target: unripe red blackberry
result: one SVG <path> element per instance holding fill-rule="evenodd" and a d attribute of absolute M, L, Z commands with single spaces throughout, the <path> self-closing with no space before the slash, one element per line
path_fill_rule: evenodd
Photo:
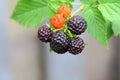
<path fill-rule="evenodd" d="M 43 42 L 50 42 L 51 41 L 51 37 L 53 33 L 51 29 L 46 25 L 41 26 L 38 30 L 38 36 L 39 40 L 41 40 Z"/>
<path fill-rule="evenodd" d="M 77 15 L 78 16 L 73 16 L 73 17 L 69 19 L 67 25 L 68 25 L 68 29 L 73 33 L 79 35 L 84 32 L 85 32 L 85 31 L 87 27 L 87 23 L 81 16 Z"/>
<path fill-rule="evenodd" d="M 75 38 L 74 38 L 70 40 L 70 44 L 68 50 L 71 54 L 76 55 L 82 52 L 85 46 L 84 41 L 79 37 Z"/>
<path fill-rule="evenodd" d="M 63 53 L 67 52 L 69 44 L 70 41 L 68 36 L 61 30 L 53 34 L 51 39 L 50 46 L 52 49 L 54 51 L 59 54 L 63 54 Z"/>
<path fill-rule="evenodd" d="M 57 13 L 60 14 L 65 18 L 66 18 L 71 14 L 71 10 L 70 6 L 66 4 L 63 4 L 58 8 Z"/>
<path fill-rule="evenodd" d="M 50 17 L 50 22 L 53 28 L 58 29 L 62 28 L 65 22 L 65 21 L 64 17 L 60 14 L 55 14 L 51 19 Z"/>

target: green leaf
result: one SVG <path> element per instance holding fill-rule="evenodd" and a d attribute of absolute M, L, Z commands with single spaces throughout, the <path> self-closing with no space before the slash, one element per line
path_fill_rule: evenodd
<path fill-rule="evenodd" d="M 97 7 L 89 7 L 85 9 L 85 11 L 84 9 L 82 14 L 83 16 L 87 22 L 88 26 L 87 29 L 90 34 L 94 37 L 101 43 L 105 46 L 107 47 L 108 37 L 107 36 L 107 32 L 106 23 L 101 13 L 98 9 Z"/>
<path fill-rule="evenodd" d="M 59 0 L 62 2 L 66 2 L 71 3 L 69 2 L 74 2 L 74 0 Z"/>
<path fill-rule="evenodd" d="M 84 4 L 89 4 L 90 5 L 96 2 L 96 0 L 79 0 Z"/>
<path fill-rule="evenodd" d="M 32 26 L 38 27 L 38 26 L 41 22 L 47 18 L 49 18 L 55 14 L 56 14 L 57 9 L 60 5 L 65 3 L 68 4 L 69 4 L 75 0 L 19 0 L 19 1 L 15 9 L 14 10 L 13 14 L 12 14 L 11 18 L 17 21 L 21 24 L 29 27 L 34 27 Z"/>
<path fill-rule="evenodd" d="M 107 37 L 109 40 L 112 36 L 113 35 L 112 24 L 109 20 L 106 20 L 107 33 Z"/>
<path fill-rule="evenodd" d="M 120 0 L 99 0 L 97 1 L 101 4 L 110 3 L 114 3 L 112 4 L 116 3 L 119 3 L 120 1 Z"/>
<path fill-rule="evenodd" d="M 49 3 L 54 10 L 56 12 L 59 6 L 63 4 L 67 4 L 70 5 L 71 8 L 71 2 L 74 2 L 74 0 L 50 0 Z"/>
<path fill-rule="evenodd" d="M 112 27 L 113 31 L 116 36 L 120 35 L 120 18 L 118 19 L 117 20 L 114 16 L 115 19 L 112 20 Z"/>
<path fill-rule="evenodd" d="M 112 22 L 112 27 L 115 35 L 120 35 L 120 0 L 98 0 L 100 4 L 99 6 L 99 10 L 100 10 L 104 17 Z"/>
<path fill-rule="evenodd" d="M 40 1 L 32 0 L 20 0 L 17 5 L 12 15 L 12 18 L 19 22 L 19 23 L 24 25 L 27 26 L 38 26 L 40 23 L 41 22 L 46 18 L 49 18 L 51 16 L 50 11 L 50 9 L 48 5 L 46 0 L 38 0 Z"/>
<path fill-rule="evenodd" d="M 67 3 L 74 2 L 74 0 L 50 0 L 48 1 L 53 1 L 66 3 L 67 1 Z"/>
<path fill-rule="evenodd" d="M 107 0 L 99 0 L 100 3 L 99 8 L 99 9 L 105 17 L 111 21 L 112 21 L 115 16 L 117 17 L 115 18 L 120 18 L 120 14 L 119 16 L 120 12 L 120 1 L 118 0 L 109 0 L 111 1 Z"/>

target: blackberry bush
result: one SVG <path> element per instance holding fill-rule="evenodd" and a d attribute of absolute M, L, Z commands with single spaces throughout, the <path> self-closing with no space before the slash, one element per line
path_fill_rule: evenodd
<path fill-rule="evenodd" d="M 76 4 L 76 0 L 39 0 L 41 1 L 35 0 L 19 0 L 11 16 L 12 20 L 13 19 L 22 25 L 25 25 L 22 27 L 28 27 L 28 28 L 32 27 L 37 28 L 38 25 L 52 16 L 53 16 L 50 22 L 48 23 L 51 23 L 51 27 L 55 29 L 62 29 L 62 31 L 64 27 L 64 31 L 69 35 L 68 32 L 71 34 L 71 32 L 78 35 L 84 32 L 87 25 L 89 33 L 97 40 L 106 47 L 108 47 L 108 43 L 109 39 L 113 36 L 119 36 L 120 34 L 120 23 L 119 25 L 120 19 L 120 1 L 118 0 L 89 0 L 89 3 L 88 0 L 79 0 Z M 68 24 L 67 28 L 65 30 L 64 26 L 66 26 L 67 18 L 68 20 L 69 16 L 73 16 L 75 17 L 70 18 L 70 19 L 67 24 Z M 85 20 L 79 16 L 75 16 L 77 13 L 82 13 L 82 15 L 85 19 Z M 72 9 L 76 6 L 80 7 L 72 13 L 71 14 Z M 86 24 L 86 20 L 87 22 L 89 24 Z M 66 30 L 69 29 L 70 31 Z M 72 36 L 72 35 L 70 36 L 71 38 Z M 60 14 L 62 15 L 57 15 Z"/>

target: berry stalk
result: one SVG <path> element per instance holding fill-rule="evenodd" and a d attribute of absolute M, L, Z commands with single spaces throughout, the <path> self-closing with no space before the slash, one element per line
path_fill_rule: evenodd
<path fill-rule="evenodd" d="M 85 6 L 83 5 L 81 5 L 79 9 L 78 9 L 73 13 L 71 14 L 71 18 L 72 17 L 78 13 L 79 12 L 83 10 Z"/>

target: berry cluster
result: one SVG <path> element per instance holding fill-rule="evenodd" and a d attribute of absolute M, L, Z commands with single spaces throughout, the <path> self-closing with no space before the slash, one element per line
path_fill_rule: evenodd
<path fill-rule="evenodd" d="M 83 39 L 77 36 L 81 34 L 84 32 L 85 32 L 85 31 L 87 27 L 87 23 L 82 17 L 77 15 L 78 16 L 72 16 L 74 17 L 69 16 L 71 15 L 71 9 L 68 4 L 64 4 L 60 6 L 57 11 L 57 15 L 56 13 L 51 19 L 50 17 L 50 22 L 51 26 L 50 27 L 46 25 L 41 26 L 38 31 L 38 36 L 39 40 L 41 40 L 43 42 L 49 42 L 50 44 L 51 49 L 55 52 L 59 54 L 63 54 L 67 52 L 67 51 L 72 54 L 76 55 L 82 52 L 85 46 L 85 44 L 83 40 L 81 40 Z M 76 36 L 71 36 L 71 35 L 75 35 Z"/>

